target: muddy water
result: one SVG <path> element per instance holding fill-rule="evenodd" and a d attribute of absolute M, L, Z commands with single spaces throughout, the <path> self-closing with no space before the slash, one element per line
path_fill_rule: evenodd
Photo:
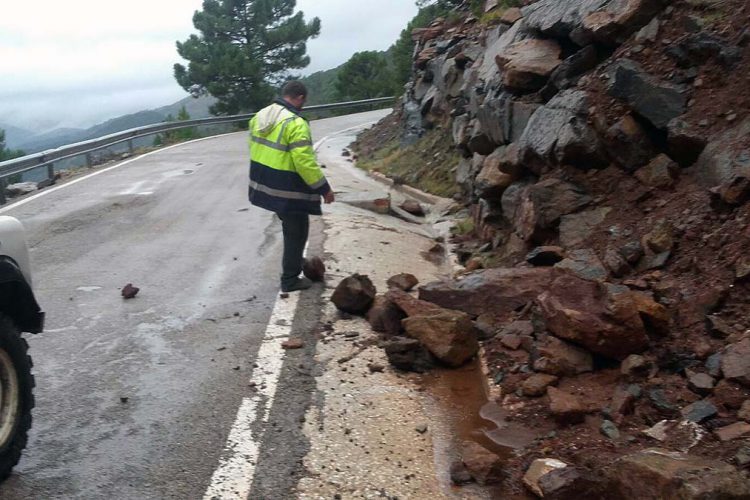
<path fill-rule="evenodd" d="M 462 496 L 467 493 L 467 489 L 473 489 L 474 498 L 487 498 L 491 499 L 510 498 L 500 487 L 480 488 L 475 485 L 460 488 L 452 485 L 449 472 L 451 464 L 460 457 L 461 444 L 468 441 L 474 441 L 504 458 L 510 458 L 515 450 L 530 444 L 539 434 L 515 422 L 505 421 L 506 413 L 497 403 L 487 401 L 485 382 L 477 361 L 462 368 L 453 370 L 437 370 L 424 376 L 422 383 L 431 406 L 428 411 L 435 436 L 435 452 L 436 468 L 439 472 L 439 479 L 446 493 Z"/>

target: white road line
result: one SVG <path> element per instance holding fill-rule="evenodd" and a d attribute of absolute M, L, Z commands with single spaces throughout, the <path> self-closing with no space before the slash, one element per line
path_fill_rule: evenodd
<path fill-rule="evenodd" d="M 258 458 L 263 429 L 258 429 L 258 436 L 254 439 L 252 429 L 257 422 L 267 423 L 276 392 L 284 359 L 284 351 L 280 344 L 289 337 L 300 293 L 293 293 L 286 299 L 277 299 L 264 336 L 256 361 L 257 366 L 251 378 L 251 386 L 255 386 L 257 393 L 252 397 L 243 399 L 228 439 L 219 467 L 212 476 L 211 483 L 204 496 L 205 500 L 247 499 L 252 487 L 254 473 Z"/>
<path fill-rule="evenodd" d="M 290 337 L 300 293 L 294 293 L 286 299 L 277 298 L 257 356 L 255 369 L 250 380 L 250 385 L 256 388 L 256 394 L 252 397 L 243 399 L 230 432 L 218 467 L 212 476 L 210 484 L 204 495 L 204 500 L 246 500 L 252 488 L 261 443 L 265 429 L 259 428 L 253 437 L 253 427 L 258 422 L 267 423 L 269 415 L 275 399 L 284 359 L 284 351 L 281 344 Z M 342 130 L 323 138 L 314 145 L 315 150 L 333 136 L 370 125 L 377 122 L 371 122 Z"/>

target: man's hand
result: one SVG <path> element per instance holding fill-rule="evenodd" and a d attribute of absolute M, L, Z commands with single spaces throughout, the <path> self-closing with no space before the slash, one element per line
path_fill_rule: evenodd
<path fill-rule="evenodd" d="M 323 196 L 325 204 L 330 204 L 334 202 L 335 200 L 335 196 L 333 190 L 330 190 Z"/>

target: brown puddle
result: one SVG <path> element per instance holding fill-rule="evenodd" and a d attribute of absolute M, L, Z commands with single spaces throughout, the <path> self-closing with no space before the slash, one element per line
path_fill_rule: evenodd
<path fill-rule="evenodd" d="M 459 498 L 466 494 L 465 498 L 506 498 L 499 487 L 480 488 L 476 486 L 458 487 L 452 485 L 449 472 L 451 464 L 459 457 L 462 442 L 473 441 L 492 451 L 501 457 L 511 457 L 515 449 L 525 447 L 540 435 L 539 431 L 531 430 L 516 422 L 505 421 L 506 412 L 496 403 L 488 401 L 484 378 L 476 361 L 464 367 L 452 370 L 436 370 L 424 376 L 422 382 L 430 401 L 434 406 L 427 409 L 433 430 L 436 455 L 435 460 L 440 482 L 444 489 Z"/>

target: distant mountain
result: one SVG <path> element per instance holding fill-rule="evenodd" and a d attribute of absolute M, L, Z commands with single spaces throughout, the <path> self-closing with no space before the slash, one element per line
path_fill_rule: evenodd
<path fill-rule="evenodd" d="M 115 133 L 134 128 L 163 122 L 169 116 L 175 117 L 181 108 L 185 107 L 191 118 L 196 119 L 210 117 L 209 108 L 215 101 L 212 96 L 196 98 L 187 97 L 173 104 L 159 108 L 121 116 L 93 126 L 87 129 L 56 129 L 41 135 L 36 135 L 29 133 L 16 143 L 8 142 L 9 147 L 23 150 L 28 154 L 42 151 Z M 9 129 L 21 130 L 14 127 L 9 127 Z"/>
<path fill-rule="evenodd" d="M 0 123 L 0 129 L 5 130 L 5 136 L 6 146 L 10 149 L 18 149 L 18 145 L 36 134 L 32 131 L 6 124 Z"/>

